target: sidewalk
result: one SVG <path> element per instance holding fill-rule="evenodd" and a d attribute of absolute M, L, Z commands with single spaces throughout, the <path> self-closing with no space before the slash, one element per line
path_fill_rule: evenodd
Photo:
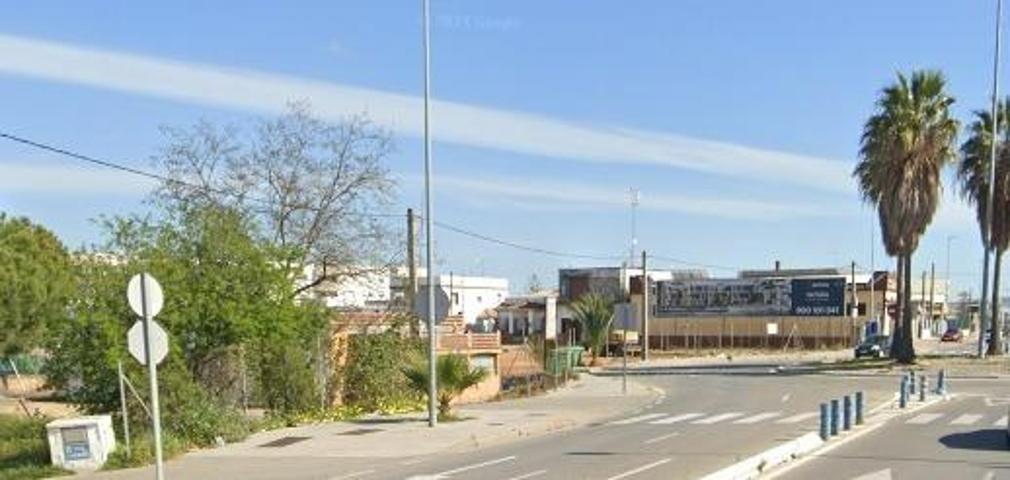
<path fill-rule="evenodd" d="M 459 408 L 458 413 L 467 420 L 441 424 L 435 429 L 428 428 L 423 414 L 395 417 L 378 417 L 351 422 L 339 422 L 288 428 L 256 434 L 245 441 L 220 448 L 193 452 L 165 464 L 173 478 L 329 478 L 340 473 L 352 472 L 359 463 L 361 468 L 381 462 L 440 453 L 460 452 L 572 428 L 612 417 L 651 404 L 661 393 L 629 380 L 627 395 L 621 395 L 621 379 L 584 376 L 570 386 L 539 397 L 471 405 Z M 143 468 L 81 475 L 76 478 L 101 479 L 150 479 L 152 468 Z"/>
<path fill-rule="evenodd" d="M 783 365 L 809 363 L 829 363 L 852 358 L 852 349 L 840 349 L 839 350 L 779 351 L 752 351 L 748 350 L 723 352 L 711 351 L 707 354 L 676 356 L 655 352 L 648 362 L 642 362 L 635 358 L 628 358 L 628 370 L 655 370 L 667 368 L 698 367 L 718 367 L 723 366 L 730 367 L 744 365 Z M 606 365 L 590 368 L 595 372 L 603 371 L 610 372 L 620 370 L 622 366 L 622 360 L 619 356 L 606 359 Z"/>

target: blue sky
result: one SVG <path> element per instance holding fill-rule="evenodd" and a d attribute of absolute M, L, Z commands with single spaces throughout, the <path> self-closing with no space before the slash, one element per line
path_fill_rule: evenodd
<path fill-rule="evenodd" d="M 860 131 L 878 92 L 900 69 L 939 68 L 947 74 L 958 118 L 967 121 L 972 110 L 984 107 L 990 90 L 993 2 L 870 1 L 828 2 L 790 1 L 565 2 L 432 0 L 436 214 L 441 220 L 495 237 L 554 250 L 601 255 L 623 255 L 628 249 L 630 223 L 625 191 L 634 185 L 643 193 L 638 218 L 640 245 L 661 256 L 732 267 L 763 267 L 780 258 L 785 266 L 869 265 L 872 215 L 860 202 L 848 176 L 855 161 Z M 422 92 L 419 2 L 188 2 L 153 3 L 121 2 L 20 2 L 0 19 L 0 129 L 146 169 L 161 140 L 159 125 L 188 125 L 200 118 L 245 124 L 258 116 L 276 114 L 287 100 L 307 99 L 320 115 L 333 118 L 363 110 L 394 131 L 397 150 L 388 163 L 401 182 L 395 211 L 422 205 L 419 97 Z M 0 210 L 29 216 L 55 230 L 71 247 L 98 240 L 98 231 L 88 220 L 99 215 L 143 211 L 148 182 L 0 142 Z M 552 283 L 558 267 L 600 264 L 589 260 L 561 259 L 489 244 L 436 229 L 441 270 L 506 276 L 520 289 L 532 272 Z M 945 269 L 947 236 L 954 234 L 951 275 L 957 287 L 977 290 L 981 252 L 973 216 L 948 186 L 946 202 L 915 257 L 916 271 L 935 260 L 940 273 Z"/>

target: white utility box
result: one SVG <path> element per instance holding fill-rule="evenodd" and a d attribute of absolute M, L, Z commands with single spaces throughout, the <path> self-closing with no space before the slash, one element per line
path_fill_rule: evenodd
<path fill-rule="evenodd" d="M 52 463 L 57 466 L 72 470 L 94 470 L 100 468 L 106 461 L 109 455 L 115 448 L 116 442 L 111 415 L 97 415 L 55 420 L 47 424 L 47 433 Z"/>

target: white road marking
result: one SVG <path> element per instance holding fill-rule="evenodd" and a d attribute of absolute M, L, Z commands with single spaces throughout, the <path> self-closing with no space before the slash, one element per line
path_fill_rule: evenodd
<path fill-rule="evenodd" d="M 700 417 L 707 415 L 703 413 L 687 413 L 684 414 L 673 416 L 649 422 L 650 424 L 663 425 L 671 424 Z"/>
<path fill-rule="evenodd" d="M 511 478 L 507 480 L 523 480 L 531 478 L 545 474 L 548 470 L 538 470 L 532 472 L 521 475 L 515 477 L 511 477 Z"/>
<path fill-rule="evenodd" d="M 667 463 L 672 460 L 669 458 L 661 460 L 636 468 L 615 476 L 610 477 L 606 480 L 617 480 L 629 477 L 636 474 L 640 473 Z"/>
<path fill-rule="evenodd" d="M 651 414 L 646 414 L 633 417 L 618 421 L 612 422 L 611 425 L 626 425 L 635 423 L 646 420 L 667 416 L 667 414 L 659 413 L 655 413 Z"/>
<path fill-rule="evenodd" d="M 787 393 L 781 397 L 781 403 L 785 403 L 789 401 L 791 397 L 791 393 Z"/>
<path fill-rule="evenodd" d="M 328 480 L 345 480 L 355 478 L 373 473 L 376 471 L 374 470 L 366 470 L 364 471 L 356 472 L 348 474 L 342 476 L 332 477 Z"/>
<path fill-rule="evenodd" d="M 776 417 L 782 415 L 782 412 L 764 412 L 748 417 L 737 420 L 732 423 L 739 424 L 753 424 Z"/>
<path fill-rule="evenodd" d="M 679 435 L 679 432 L 672 432 L 672 433 L 664 435 L 647 440 L 642 443 L 646 444 L 650 444 L 659 442 Z"/>
<path fill-rule="evenodd" d="M 706 425 L 713 424 L 726 420 L 742 416 L 744 415 L 744 413 L 738 412 L 729 412 L 693 421 L 690 423 L 697 424 L 702 424 Z"/>
<path fill-rule="evenodd" d="M 851 480 L 892 480 L 892 474 L 890 469 L 885 469 L 858 476 L 860 477 L 855 477 Z"/>
<path fill-rule="evenodd" d="M 1003 416 L 995 422 L 994 421 L 993 426 L 999 426 L 1006 427 L 1008 424 L 1008 416 Z"/>
<path fill-rule="evenodd" d="M 451 470 L 438 473 L 434 476 L 448 476 L 466 471 L 498 464 L 515 460 L 516 456 L 509 456 L 498 459 L 461 467 Z"/>
<path fill-rule="evenodd" d="M 905 422 L 908 424 L 924 425 L 930 423 L 944 416 L 940 413 L 924 413 L 911 418 Z"/>
<path fill-rule="evenodd" d="M 954 419 L 950 424 L 953 425 L 970 425 L 975 423 L 984 416 L 983 415 L 973 414 L 964 414 Z"/>
<path fill-rule="evenodd" d="M 792 424 L 801 422 L 819 415 L 819 412 L 808 412 L 795 415 L 778 420 L 776 423 L 783 424 Z"/>

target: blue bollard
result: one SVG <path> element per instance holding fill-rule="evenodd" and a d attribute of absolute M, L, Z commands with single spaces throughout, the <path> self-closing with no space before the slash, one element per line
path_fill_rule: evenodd
<path fill-rule="evenodd" d="M 820 435 L 822 439 L 826 441 L 829 437 L 829 408 L 827 403 L 820 403 Z"/>
<path fill-rule="evenodd" d="M 842 422 L 843 426 L 843 430 L 847 431 L 852 429 L 852 395 L 845 395 L 843 398 L 843 417 Z"/>
<path fill-rule="evenodd" d="M 863 424 L 864 395 L 862 391 L 857 391 L 855 394 L 855 422 L 857 426 Z"/>
<path fill-rule="evenodd" d="M 832 399 L 830 402 L 830 418 L 831 422 L 830 427 L 830 436 L 837 436 L 839 432 L 840 409 L 839 400 L 837 399 Z"/>
<path fill-rule="evenodd" d="M 908 399 L 908 377 L 903 377 L 901 382 L 899 394 L 899 407 L 902 409 L 906 408 Z"/>
<path fill-rule="evenodd" d="M 942 395 L 946 394 L 945 369 L 941 369 L 938 374 L 937 391 L 938 394 Z"/>
<path fill-rule="evenodd" d="M 928 386 L 926 376 L 924 375 L 920 377 L 919 402 L 925 402 L 927 397 Z"/>

